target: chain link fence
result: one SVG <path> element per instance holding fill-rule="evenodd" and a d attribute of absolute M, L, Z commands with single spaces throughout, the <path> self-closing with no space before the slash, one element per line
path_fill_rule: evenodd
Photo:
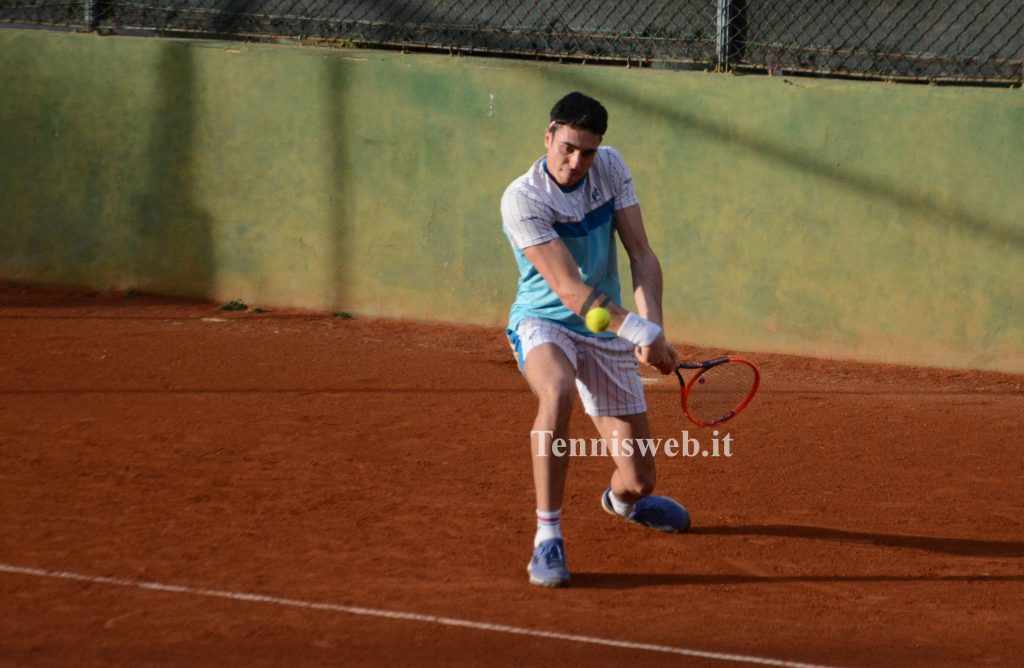
<path fill-rule="evenodd" d="M 610 0 L 569 3 L 546 0 L 521 3 L 506 0 L 189 0 L 0 0 L 0 22 L 24 23 L 116 32 L 143 31 L 152 33 L 264 39 L 289 38 L 362 47 L 390 47 L 526 57 L 555 58 L 727 70 L 785 72 L 940 82 L 978 82 L 1020 85 L 1024 76 L 1024 0 L 1008 1 L 978 0 Z"/>

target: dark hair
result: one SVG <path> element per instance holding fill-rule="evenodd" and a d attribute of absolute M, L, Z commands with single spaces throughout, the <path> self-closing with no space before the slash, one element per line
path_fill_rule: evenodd
<path fill-rule="evenodd" d="M 608 118 L 607 111 L 600 102 L 579 92 L 572 92 L 559 100 L 552 108 L 550 118 L 551 122 L 557 125 L 566 125 L 587 130 L 602 137 L 607 130 Z"/>

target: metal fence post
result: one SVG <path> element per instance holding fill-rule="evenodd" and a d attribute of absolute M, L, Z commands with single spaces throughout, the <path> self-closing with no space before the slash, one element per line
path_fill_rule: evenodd
<path fill-rule="evenodd" d="M 728 70 L 733 49 L 734 30 L 733 21 L 736 14 L 734 0 L 716 0 L 717 7 L 716 14 L 717 29 L 716 34 L 716 71 L 723 72 Z"/>
<path fill-rule="evenodd" d="M 91 31 L 95 30 L 97 23 L 97 16 L 96 18 L 98 0 L 83 0 L 84 4 L 84 29 L 87 31 Z"/>

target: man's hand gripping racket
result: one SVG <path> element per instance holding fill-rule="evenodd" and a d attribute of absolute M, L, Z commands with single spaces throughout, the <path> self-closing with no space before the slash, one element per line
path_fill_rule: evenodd
<path fill-rule="evenodd" d="M 697 426 L 711 426 L 723 423 L 738 415 L 752 400 L 760 385 L 760 372 L 754 363 L 739 356 L 727 355 L 700 362 L 679 362 L 674 348 L 668 343 L 660 326 L 629 311 L 619 326 L 617 334 L 636 345 L 635 356 L 639 362 L 656 368 L 663 373 L 675 372 L 681 385 L 681 404 L 684 414 Z M 595 287 L 582 307 L 587 327 L 596 332 L 604 331 L 612 321 L 611 315 L 604 307 L 607 297 L 600 307 L 590 309 L 599 294 Z M 687 382 L 683 375 L 681 369 L 697 371 Z"/>
<path fill-rule="evenodd" d="M 760 374 L 756 365 L 747 359 L 737 356 L 727 355 L 700 362 L 682 362 L 676 365 L 675 371 L 681 386 L 681 404 L 684 414 L 695 424 L 706 427 L 721 424 L 735 417 L 750 403 L 757 391 L 760 383 Z M 686 380 L 681 370 L 696 370 L 695 375 Z"/>

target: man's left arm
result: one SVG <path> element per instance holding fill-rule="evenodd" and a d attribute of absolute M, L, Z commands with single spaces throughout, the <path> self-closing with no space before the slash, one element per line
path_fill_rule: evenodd
<path fill-rule="evenodd" d="M 664 328 L 662 305 L 663 277 L 660 263 L 648 240 L 639 203 L 619 210 L 615 213 L 615 223 L 617 231 L 629 258 L 636 305 L 640 316 Z M 678 360 L 676 352 L 663 333 L 658 338 L 651 346 L 639 347 L 636 354 L 639 361 L 657 368 L 663 373 L 671 373 Z"/>

